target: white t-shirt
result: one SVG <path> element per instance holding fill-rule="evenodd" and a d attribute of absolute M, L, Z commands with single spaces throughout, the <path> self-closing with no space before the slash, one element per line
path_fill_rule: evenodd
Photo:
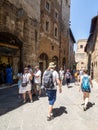
<path fill-rule="evenodd" d="M 53 77 L 54 87 L 55 85 L 54 89 L 57 89 L 57 79 L 59 79 L 59 75 L 57 71 L 54 70 L 53 73 Z"/>
<path fill-rule="evenodd" d="M 27 73 L 25 73 L 24 75 L 23 73 L 22 79 L 22 83 L 26 83 L 27 81 Z"/>
<path fill-rule="evenodd" d="M 41 82 L 41 71 L 39 70 L 35 73 L 34 82 L 40 84 Z M 36 77 L 37 76 L 39 77 Z"/>
<path fill-rule="evenodd" d="M 24 83 L 28 82 L 28 84 L 31 84 L 30 79 L 31 74 L 29 73 L 25 73 L 27 74 L 23 74 L 23 78 L 22 83 Z"/>
<path fill-rule="evenodd" d="M 61 79 L 65 78 L 64 77 L 64 70 L 60 70 L 59 73 Z"/>

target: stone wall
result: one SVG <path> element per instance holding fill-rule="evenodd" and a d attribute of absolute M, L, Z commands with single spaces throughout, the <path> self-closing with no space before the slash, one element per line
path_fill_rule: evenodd
<path fill-rule="evenodd" d="M 98 35 L 97 35 L 95 43 L 94 52 L 92 53 L 91 64 L 91 73 L 93 70 L 93 78 L 96 79 L 97 83 L 98 81 Z"/>
<path fill-rule="evenodd" d="M 41 3 L 41 28 L 40 47 L 39 56 L 42 53 L 48 54 L 47 55 L 52 61 L 52 57 L 56 56 L 58 58 L 58 62 L 59 66 L 65 65 L 65 63 L 67 67 L 68 65 L 68 48 L 69 44 L 68 39 L 68 32 L 67 34 L 69 27 L 69 21 L 70 9 L 67 4 L 66 6 L 66 2 L 65 0 L 61 1 L 57 1 L 51 0 L 52 1 L 47 0 L 50 4 L 50 11 L 47 11 L 46 6 L 45 8 L 45 3 L 46 1 L 44 0 L 42 0 Z M 57 39 L 54 35 L 54 29 L 55 25 L 58 29 L 58 36 Z M 50 31 L 46 31 L 45 28 L 45 22 L 48 21 L 50 25 L 49 30 Z M 58 18 L 56 19 L 54 15 L 55 11 L 58 13 Z M 61 3 L 62 1 L 62 5 Z"/>
<path fill-rule="evenodd" d="M 75 55 L 75 59 L 77 63 L 77 70 L 79 70 L 83 68 L 86 68 L 87 69 L 88 56 L 87 55 L 85 51 L 84 51 L 87 41 L 86 39 L 82 39 L 78 40 L 78 41 L 77 45 L 78 43 L 77 48 L 77 50 Z"/>

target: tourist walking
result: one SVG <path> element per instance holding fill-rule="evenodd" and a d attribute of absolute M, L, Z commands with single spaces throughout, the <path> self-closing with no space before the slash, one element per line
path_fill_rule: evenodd
<path fill-rule="evenodd" d="M 61 83 L 62 84 L 64 77 L 64 71 L 62 66 L 59 71 L 59 76 Z"/>
<path fill-rule="evenodd" d="M 28 67 L 24 68 L 24 72 L 22 76 L 22 85 L 20 91 L 21 94 L 22 92 L 24 102 L 23 100 L 24 104 L 26 101 L 26 92 L 29 96 L 31 104 L 33 102 L 31 90 L 32 88 L 31 79 L 32 81 L 32 75 L 28 72 L 28 68 L 26 68 Z"/>
<path fill-rule="evenodd" d="M 34 77 L 34 81 L 35 89 L 35 93 L 39 99 L 40 95 L 41 97 L 41 69 L 40 71 L 39 66 L 35 66 L 35 71 L 33 75 Z"/>
<path fill-rule="evenodd" d="M 21 98 L 21 92 L 22 80 L 22 73 L 19 71 L 17 75 L 18 81 L 18 97 Z"/>
<path fill-rule="evenodd" d="M 92 81 L 90 77 L 87 73 L 87 70 L 83 70 L 83 75 L 80 80 L 81 85 L 81 89 L 83 93 L 83 95 L 84 105 L 83 110 L 86 111 L 88 102 L 89 100 L 90 93 L 91 91 L 91 87 L 93 87 Z"/>
<path fill-rule="evenodd" d="M 72 77 L 70 72 L 68 68 L 65 74 L 65 76 L 67 87 L 68 87 L 70 83 L 70 81 Z"/>
<path fill-rule="evenodd" d="M 12 76 L 13 78 L 12 71 L 12 67 L 8 64 L 6 68 L 6 82 L 9 86 L 10 85 L 13 83 L 13 79 Z"/>
<path fill-rule="evenodd" d="M 51 121 L 49 120 L 53 119 L 53 113 L 52 110 L 53 112 L 53 107 L 56 100 L 57 86 L 58 83 L 59 90 L 60 94 L 62 92 L 61 83 L 59 79 L 59 75 L 55 69 L 56 65 L 55 66 L 54 62 L 50 62 L 52 63 L 49 63 L 49 66 L 47 70 L 45 70 L 45 72 L 43 74 L 42 83 L 44 87 L 45 87 L 49 102 L 48 113 L 47 117 L 47 121 Z"/>

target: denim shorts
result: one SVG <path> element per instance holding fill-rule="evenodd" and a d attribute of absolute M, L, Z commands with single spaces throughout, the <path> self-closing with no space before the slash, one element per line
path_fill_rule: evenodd
<path fill-rule="evenodd" d="M 48 97 L 49 103 L 49 105 L 54 105 L 54 103 L 56 100 L 56 94 L 57 90 L 47 90 L 46 92 Z"/>

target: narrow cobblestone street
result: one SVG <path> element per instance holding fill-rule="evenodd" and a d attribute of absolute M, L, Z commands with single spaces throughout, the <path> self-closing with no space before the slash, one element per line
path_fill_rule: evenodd
<path fill-rule="evenodd" d="M 96 83 L 94 81 L 94 87 L 91 94 L 89 104 L 89 108 L 87 111 L 83 111 L 82 100 L 82 93 L 78 91 L 78 86 L 77 86 L 72 83 L 70 88 L 67 88 L 65 84 L 65 86 L 63 86 L 63 90 L 62 94 L 57 93 L 57 100 L 54 107 L 54 111 L 53 112 L 55 117 L 53 120 L 49 121 L 46 120 L 48 104 L 47 97 L 42 97 L 38 100 L 37 100 L 32 103 L 28 103 L 24 104 L 24 105 L 20 103 L 18 98 L 17 97 L 17 87 L 11 88 L 12 90 L 6 90 L 11 93 L 5 94 L 8 96 L 2 95 L 0 94 L 1 95 L 0 100 L 0 130 L 46 130 L 98 130 L 98 99 L 97 101 L 98 95 L 98 87 Z M 4 90 L 2 90 L 2 94 L 4 94 Z M 13 89 L 14 91 L 12 94 Z"/>

